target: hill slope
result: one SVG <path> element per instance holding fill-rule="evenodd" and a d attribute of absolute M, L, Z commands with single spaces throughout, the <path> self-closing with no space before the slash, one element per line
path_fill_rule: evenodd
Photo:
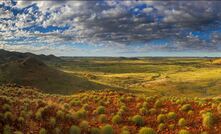
<path fill-rule="evenodd" d="M 33 57 L 39 60 L 46 62 L 52 62 L 61 61 L 61 59 L 53 55 L 36 55 L 31 53 L 27 53 L 13 52 L 8 51 L 1 49 L 0 50 L 0 64 L 1 64 L 12 61 L 25 59 L 25 58 L 29 57 Z"/>
<path fill-rule="evenodd" d="M 0 65 L 0 84 L 14 83 L 20 85 L 25 86 L 29 86 L 41 89 L 46 92 L 53 93 L 59 93 L 68 94 L 76 90 L 85 89 L 101 89 L 106 88 L 105 86 L 91 82 L 86 79 L 64 73 L 64 72 L 57 70 L 48 66 L 41 61 L 34 57 L 30 56 L 29 57 L 18 59 L 20 60 L 14 60 L 4 63 Z"/>

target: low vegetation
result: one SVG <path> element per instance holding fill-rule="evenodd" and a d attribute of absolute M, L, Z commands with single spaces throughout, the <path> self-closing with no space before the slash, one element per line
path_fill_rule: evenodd
<path fill-rule="evenodd" d="M 79 92 L 69 96 L 57 95 L 43 93 L 35 89 L 30 89 L 22 87 L 18 87 L 0 86 L 0 133 L 7 134 L 13 133 L 18 134 L 29 132 L 36 134 L 58 134 L 62 133 L 75 134 L 87 133 L 92 134 L 133 134 L 137 133 L 142 134 L 165 134 L 165 132 L 172 134 L 182 134 L 211 133 L 215 134 L 221 132 L 220 101 L 220 97 L 208 98 L 194 98 L 167 96 L 168 97 L 155 96 L 133 95 L 135 94 L 109 90 L 97 91 L 89 91 Z"/>

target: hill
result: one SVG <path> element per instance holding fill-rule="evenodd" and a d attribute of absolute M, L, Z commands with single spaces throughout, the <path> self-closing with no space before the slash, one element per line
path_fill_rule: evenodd
<path fill-rule="evenodd" d="M 0 50 L 0 64 L 1 64 L 12 61 L 25 59 L 25 58 L 29 57 L 33 57 L 39 60 L 46 62 L 54 62 L 63 61 L 60 58 L 53 55 L 36 55 L 31 53 L 27 53 L 13 52 L 8 51 L 1 49 Z"/>
<path fill-rule="evenodd" d="M 1 55 L 4 59 L 5 63 L 0 64 L 0 84 L 6 84 L 11 83 L 24 86 L 29 86 L 41 89 L 43 91 L 50 93 L 57 93 L 68 94 L 73 92 L 77 90 L 92 89 L 100 89 L 107 88 L 107 86 L 104 86 L 87 80 L 87 79 L 72 75 L 68 74 L 50 67 L 43 62 L 38 59 L 44 59 L 50 61 L 49 59 L 58 59 L 54 57 L 40 56 L 29 54 L 25 54 L 3 51 L 2 51 Z M 27 56 L 30 55 L 32 56 Z"/>

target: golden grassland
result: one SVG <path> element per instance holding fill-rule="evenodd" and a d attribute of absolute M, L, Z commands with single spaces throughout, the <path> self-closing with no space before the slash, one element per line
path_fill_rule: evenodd
<path fill-rule="evenodd" d="M 147 95 L 183 95 L 204 97 L 207 96 L 215 96 L 221 93 L 220 87 L 221 85 L 221 66 L 217 63 L 220 59 L 200 58 L 138 58 L 134 59 L 109 58 L 84 58 L 80 59 L 71 59 L 67 62 L 62 63 L 56 66 L 59 69 L 70 74 L 88 79 L 89 81 L 105 85 L 114 89 L 120 89 L 138 91 Z"/>
<path fill-rule="evenodd" d="M 119 92 L 111 90 L 93 91 L 85 91 L 66 96 L 62 95 L 55 95 L 43 93 L 35 89 L 20 87 L 2 86 L 0 89 L 0 133 L 5 134 L 23 134 L 27 133 L 34 134 L 110 134 L 174 134 L 217 134 L 221 132 L 221 97 L 207 98 L 190 97 L 160 96 L 135 95 L 131 93 Z"/>

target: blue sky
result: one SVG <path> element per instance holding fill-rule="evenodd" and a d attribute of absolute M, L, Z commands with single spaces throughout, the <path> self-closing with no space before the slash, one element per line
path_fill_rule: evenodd
<path fill-rule="evenodd" d="M 12 51 L 29 52 L 40 54 L 52 54 L 60 56 L 221 56 L 221 1 L 169 1 L 133 0 L 129 1 L 109 0 L 104 0 L 64 1 L 26 1 L 4 0 L 0 2 L 0 48 Z"/>

